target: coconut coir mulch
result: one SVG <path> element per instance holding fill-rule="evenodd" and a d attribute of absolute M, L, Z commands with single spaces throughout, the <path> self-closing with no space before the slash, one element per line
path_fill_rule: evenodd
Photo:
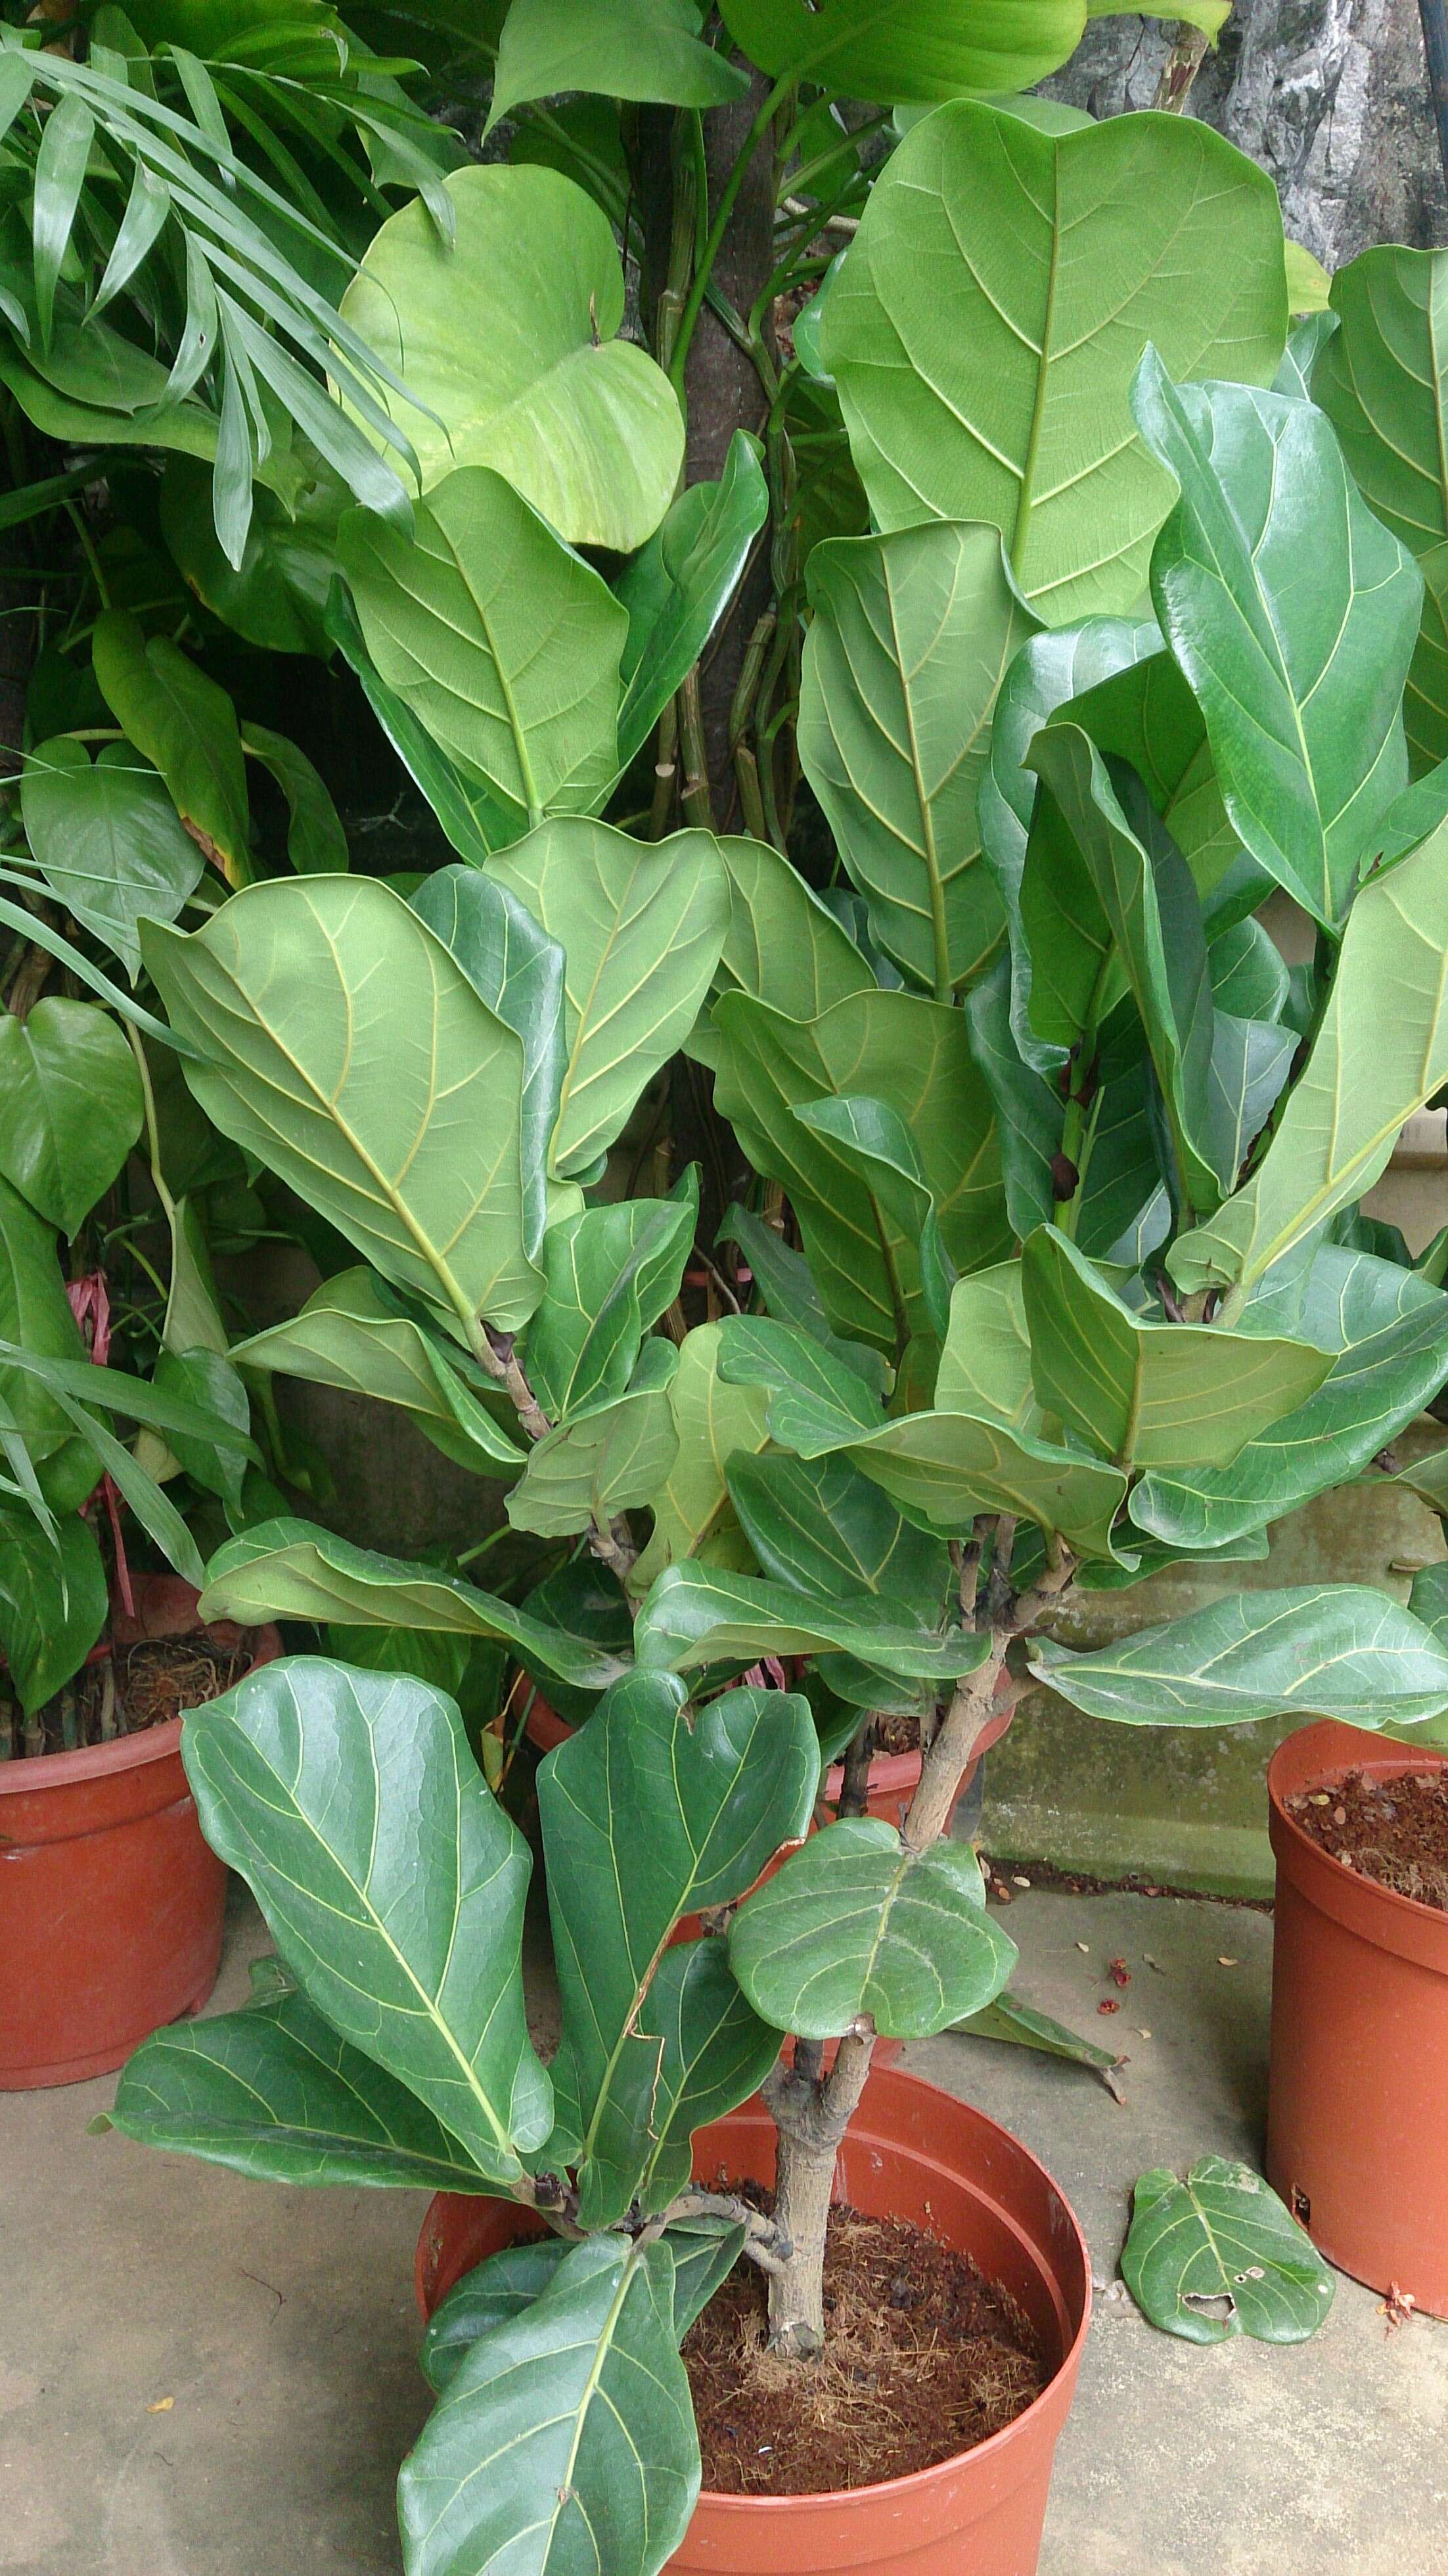
<path fill-rule="evenodd" d="M 1328 1790 L 1301 1792 L 1286 1802 L 1289 1813 L 1310 1837 L 1339 1862 L 1388 1889 L 1448 1913 L 1448 1770 L 1403 1774 L 1380 1782 L 1354 1772 Z"/>
<path fill-rule="evenodd" d="M 228 1650 L 203 1637 L 150 1639 L 114 1648 L 110 1659 L 85 1666 L 67 1690 L 44 1705 L 21 1738 L 17 1720 L 15 1751 L 53 1753 L 147 1730 L 224 1693 L 249 1670 L 252 1651 L 249 1641 Z"/>
<path fill-rule="evenodd" d="M 727 2494 L 787 2496 L 855 2489 L 911 2473 L 963 2452 L 1013 2421 L 1038 2395 L 1048 2376 L 1031 2326 L 1005 2292 L 989 2284 L 967 2259 L 902 2221 L 874 2219 L 840 2205 L 831 2212 L 824 2275 L 826 2347 L 810 2361 L 784 2362 L 766 2348 L 766 2281 L 757 2267 L 742 2261 L 691 2329 L 683 2348 L 698 2423 L 705 2489 Z"/>

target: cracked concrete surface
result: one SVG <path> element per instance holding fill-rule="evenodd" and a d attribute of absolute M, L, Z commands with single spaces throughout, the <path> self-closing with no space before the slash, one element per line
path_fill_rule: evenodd
<path fill-rule="evenodd" d="M 410 2275 L 422 2197 L 392 2193 L 287 2191 L 142 2149 L 86 2125 L 111 2099 L 112 2082 L 0 2100 L 0 2500 L 0 2568 L 15 2576 L 400 2576 L 391 2491 L 396 2464 L 425 2416 Z M 1285 2351 L 1239 2343 L 1203 2350 L 1153 2333 L 1121 2294 L 1100 2296 L 1076 2405 L 1061 2446 L 1039 2576 L 1397 2576 L 1448 2561 L 1448 2328 L 1419 2319 L 1389 2336 L 1375 2295 L 1341 2279 L 1328 2322 L 1312 2344 Z M 911 2048 L 905 2062 L 998 2116 L 1043 2155 L 1085 2223 L 1098 2281 L 1112 2283 L 1136 2172 L 1208 2151 L 1260 2156 L 1271 1923 L 1248 1909 L 1128 1896 L 1073 1897 L 1031 1889 L 1005 1918 L 1023 1953 L 1017 1985 L 1031 2002 L 1127 2053 L 1122 2107 L 1089 2075 L 992 2043 L 945 2039 Z M 238 1889 L 216 2008 L 244 1999 L 247 1961 L 268 1945 L 256 1914 Z M 1133 1982 L 1118 1991 L 1103 1972 L 1124 1957 Z"/>

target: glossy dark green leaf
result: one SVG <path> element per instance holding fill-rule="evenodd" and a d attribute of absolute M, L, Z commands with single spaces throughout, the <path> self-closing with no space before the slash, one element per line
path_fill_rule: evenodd
<path fill-rule="evenodd" d="M 113 1019 L 96 1005 L 47 996 L 33 1006 L 24 1022 L 7 1013 L 0 1021 L 0 1171 L 47 1221 L 73 1238 L 81 1222 L 119 1172 L 142 1127 L 140 1079 L 130 1049 Z"/>
<path fill-rule="evenodd" d="M 1448 537 L 1448 473 L 1443 450 L 1448 418 L 1448 373 L 1442 338 L 1448 267 L 1440 253 L 1387 244 L 1370 247 L 1335 272 L 1330 305 L 1338 322 L 1313 371 L 1313 397 L 1332 421 L 1357 486 L 1372 513 L 1420 558 Z"/>
<path fill-rule="evenodd" d="M 941 1409 L 907 1415 L 870 1433 L 855 1433 L 838 1416 L 797 1399 L 784 1423 L 777 1404 L 771 1411 L 777 1438 L 787 1426 L 791 1443 L 807 1454 L 842 1454 L 883 1489 L 910 1519 L 960 1539 L 980 1511 L 1007 1512 L 1061 1534 L 1080 1554 L 1111 1555 L 1111 1526 L 1124 1499 L 1127 1480 L 1122 1471 L 993 1420 Z"/>
<path fill-rule="evenodd" d="M 953 1574 L 945 1542 L 906 1523 L 881 1489 L 839 1457 L 808 1460 L 773 1451 L 766 1456 L 734 1456 L 727 1471 L 730 1496 L 761 1569 L 770 1580 L 849 1604 L 867 1593 L 897 1602 L 929 1624 L 942 1618 Z"/>
<path fill-rule="evenodd" d="M 1222 1545 L 1289 1513 L 1314 1495 L 1357 1475 L 1430 1401 L 1448 1367 L 1448 1297 L 1411 1274 L 1372 1257 L 1327 1245 L 1316 1252 L 1293 1324 L 1294 1333 L 1336 1353 L 1331 1374 L 1312 1396 L 1246 1447 L 1227 1470 L 1179 1475 L 1150 1474 L 1133 1490 L 1131 1517 L 1142 1530 L 1180 1547 Z M 1253 1309 L 1248 1306 L 1243 1327 L 1252 1325 Z"/>
<path fill-rule="evenodd" d="M 805 1835 L 819 1784 L 819 1747 L 807 1702 L 766 1690 L 735 1690 L 692 1713 L 684 1685 L 670 1673 L 640 1671 L 614 1686 L 589 1723 L 545 1759 L 538 1782 L 564 2037 L 553 2071 L 561 2123 L 582 2139 L 577 2165 L 582 2225 L 615 2224 L 639 2194 L 646 2210 L 665 2204 L 675 2179 L 668 2126 L 658 2111 L 679 2089 L 667 2027 L 650 2008 L 668 1934 L 681 1916 L 741 1898 L 782 1843 Z M 687 2154 L 687 2132 L 673 2143 Z M 761 2040 L 766 2067 L 774 2050 Z"/>
<path fill-rule="evenodd" d="M 64 1291 L 55 1232 L 5 1178 L 0 1178 L 0 1343 L 20 1347 L 35 1366 L 0 1365 L 0 1397 L 21 1432 L 34 1460 L 44 1460 L 68 1438 L 71 1425 L 42 1380 L 41 1365 L 53 1361 L 71 1364 L 82 1384 L 86 1382 L 84 1345 Z"/>
<path fill-rule="evenodd" d="M 285 799 L 288 812 L 287 857 L 299 874 L 347 873 L 350 854 L 346 834 L 327 785 L 309 758 L 287 737 L 249 720 L 240 727 L 243 750 L 267 770 Z"/>
<path fill-rule="evenodd" d="M 1307 1343 L 1143 1317 L 1128 1308 L 1073 1243 L 1052 1227 L 1042 1227 L 1026 1245 L 1021 1266 L 1035 1390 L 1041 1405 L 1100 1453 L 1126 1468 L 1228 1468 L 1242 1449 L 1310 1397 L 1332 1371 L 1332 1355 Z"/>
<path fill-rule="evenodd" d="M 528 1329 L 524 1360 L 529 1382 L 544 1412 L 556 1422 L 598 1393 L 622 1394 L 634 1372 L 642 1339 L 676 1297 L 694 1239 L 698 1210 L 698 1175 L 691 1167 L 675 1195 L 666 1200 L 632 1199 L 591 1209 L 553 1225 L 541 1243 L 544 1295 Z"/>
<path fill-rule="evenodd" d="M 190 938 L 148 923 L 145 960 L 173 1021 L 212 1060 L 187 1072 L 192 1089 L 214 1125 L 277 1172 L 398 1286 L 443 1310 L 458 1339 L 474 1337 L 481 1314 L 503 1331 L 521 1326 L 536 1304 L 539 1281 L 524 1244 L 519 1129 L 523 1052 L 520 1041 L 401 897 L 376 879 L 319 877 L 276 881 L 248 888 Z"/>
<path fill-rule="evenodd" d="M 1128 399 L 1132 371 L 1148 339 L 1179 378 L 1233 371 L 1265 384 L 1280 359 L 1288 322 L 1280 214 L 1269 178 L 1197 119 L 1112 118 L 1065 134 L 1048 134 L 983 103 L 960 101 L 913 128 L 879 179 L 829 302 L 822 354 L 838 385 L 854 455 L 878 525 L 889 530 L 931 519 L 992 521 L 1001 529 L 1018 586 L 1044 623 L 1065 626 L 1094 611 L 1130 612 L 1144 588 L 1151 542 L 1172 500 L 1169 476 L 1135 436 Z"/>
<path fill-rule="evenodd" d="M 200 460 L 175 454 L 168 461 L 161 489 L 161 526 L 173 558 L 189 586 L 211 612 L 249 642 L 265 650 L 325 657 L 329 648 L 324 613 L 335 572 L 337 524 L 352 496 L 319 456 L 309 459 L 309 473 L 285 499 L 257 484 L 240 564 L 233 568 L 215 533 L 211 474 Z"/>
<path fill-rule="evenodd" d="M 202 876 L 204 861 L 200 848 L 186 831 L 158 773 L 129 742 L 104 744 L 93 764 L 85 744 L 60 735 L 28 753 L 20 790 L 26 838 L 48 884 L 67 912 L 116 952 L 134 982 L 140 966 L 139 921 L 173 921 Z"/>
<path fill-rule="evenodd" d="M 24 1504 L 0 1495 L 0 1639 L 12 1683 L 25 1714 L 32 1714 L 75 1674 L 104 1628 L 109 1611 L 108 1580 L 92 1525 L 72 1513 L 61 1518 L 52 1537 Z"/>
<path fill-rule="evenodd" d="M 1196 2160 L 1184 2180 L 1167 2167 L 1141 2174 L 1134 2187 L 1132 2225 L 1120 2260 L 1123 2277 L 1138 2307 L 1154 2326 L 1197 2344 L 1217 2344 L 1241 2334 L 1271 2344 L 1299 2343 L 1314 2333 L 1328 2313 L 1334 2290 L 1333 2274 L 1282 2201 L 1250 2166 L 1211 2154 Z"/>
<path fill-rule="evenodd" d="M 792 1251 L 773 1226 L 736 1205 L 728 1209 L 717 1241 L 736 1244 L 744 1258 L 769 1317 L 790 1323 L 863 1378 L 871 1393 L 882 1396 L 888 1382 L 885 1364 L 878 1353 L 863 1344 L 843 1342 L 834 1335 L 804 1255 Z"/>
<path fill-rule="evenodd" d="M 386 686 L 400 697 L 447 758 L 483 780 L 513 821 L 513 838 L 550 812 L 589 811 L 605 794 L 616 772 L 619 666 L 627 619 L 600 576 L 565 544 L 499 472 L 467 465 L 438 482 L 416 512 L 412 537 L 369 513 L 344 515 L 338 534 L 339 562 L 353 596 L 369 656 Z"/>
<path fill-rule="evenodd" d="M 1419 635 L 1405 691 L 1404 716 L 1411 764 L 1418 775 L 1448 757 L 1448 544 L 1448 540 L 1419 559 L 1424 581 L 1424 601 Z"/>
<path fill-rule="evenodd" d="M 768 511 L 768 491 L 756 442 L 743 430 L 735 432 L 719 482 L 691 483 L 674 502 L 660 528 L 628 566 L 616 586 L 616 595 L 629 613 L 629 627 L 622 660 L 624 694 L 618 723 L 618 756 L 621 771 L 639 754 L 667 704 L 699 659 L 736 590 Z"/>
<path fill-rule="evenodd" d="M 979 971 L 1001 939 L 1004 921 L 995 881 L 981 862 L 975 798 L 989 749 L 991 715 L 1004 672 L 1034 625 L 1007 572 L 998 539 L 986 525 L 936 524 L 877 538 L 835 541 L 812 550 L 808 577 L 813 616 L 806 641 L 799 729 L 800 760 L 831 825 L 844 866 L 868 905 L 873 936 L 914 983 L 944 1003 Z"/>
<path fill-rule="evenodd" d="M 1213 765 L 1204 716 L 1171 653 L 1154 651 L 1083 691 L 1059 711 L 1064 719 L 1079 725 L 1105 755 L 1127 761 L 1142 780 L 1154 806 L 1188 864 L 1203 905 L 1209 938 L 1269 897 L 1276 881 L 1245 852 L 1230 824 Z"/>
<path fill-rule="evenodd" d="M 522 2576 L 655 2576 L 684 2537 L 699 2490 L 700 2466 L 686 2375 L 674 2339 L 673 2257 L 667 2246 L 604 2233 L 571 2248 L 546 2292 L 521 2314 L 483 2334 L 461 2363 L 399 2474 L 399 2514 L 407 2576 L 459 2576 L 509 2557 Z"/>
<path fill-rule="evenodd" d="M 822 1342 L 801 1327 L 765 1316 L 728 1317 L 719 1329 L 719 1373 L 732 1385 L 767 1388 L 771 1394 L 771 1429 L 782 1444 L 794 1447 L 794 1413 L 804 1405 L 807 1419 L 822 1418 L 842 1428 L 845 1437 L 876 1428 L 881 1420 L 881 1389 L 852 1363 L 856 1345 Z"/>
<path fill-rule="evenodd" d="M 548 1219 L 547 1156 L 559 1104 L 565 1057 L 564 992 L 565 960 L 562 948 L 544 932 L 525 905 L 476 867 L 454 866 L 432 871 L 411 899 L 413 909 L 446 946 L 490 1010 L 515 1031 L 523 1046 L 523 1082 L 520 1107 L 520 1139 L 524 1188 L 525 1240 L 530 1257 L 537 1260 Z"/>
<path fill-rule="evenodd" d="M 158 2030 L 130 2059 L 122 2074 L 109 2124 L 142 2143 L 188 2154 L 260 2179 L 296 2184 L 405 2188 L 467 2193 L 489 2188 L 459 2142 L 407 2085 L 341 2037 L 300 1992 L 234 2012 Z"/>
<path fill-rule="evenodd" d="M 1164 630 L 1202 708 L 1228 816 L 1248 851 L 1323 925 L 1333 925 L 1345 910 L 1376 823 L 1408 778 L 1400 704 L 1419 624 L 1423 586 L 1410 557 L 1359 499 L 1330 425 L 1312 405 L 1243 386 L 1175 387 L 1156 353 L 1147 351 L 1132 396 L 1140 429 L 1153 453 L 1175 476 L 1181 493 L 1151 558 L 1153 598 Z M 1303 510 L 1312 512 L 1311 581 L 1303 579 Z"/>
<path fill-rule="evenodd" d="M 1114 2099 L 1125 2100 L 1114 2071 L 1120 2062 L 1119 2054 L 1086 2040 L 1008 1991 L 999 1994 L 990 2004 L 953 2026 L 958 2035 L 1024 2047 L 1068 2063 L 1080 2065 L 1102 2075 Z"/>
<path fill-rule="evenodd" d="M 1448 1703 L 1448 1653 L 1413 1615 L 1383 1592 L 1343 1583 L 1234 1594 L 1094 1653 L 1076 1653 L 1048 1641 L 1036 1644 L 1031 1671 L 1086 1714 L 1135 1725 L 1224 1725 L 1295 1715 L 1324 1715 L 1369 1728 L 1433 1716 Z"/>
<path fill-rule="evenodd" d="M 717 843 L 710 832 L 683 832 L 658 845 L 638 842 L 599 823 L 561 819 L 547 824 L 490 864 L 489 875 L 519 900 L 565 952 L 566 1057 L 549 1169 L 559 1178 L 579 1177 L 615 1141 L 637 1099 L 692 1026 L 714 977 L 729 921 L 728 883 Z"/>
<path fill-rule="evenodd" d="M 612 226 L 603 211 L 573 182 L 544 167 L 469 166 L 445 182 L 456 209 L 456 244 L 449 249 L 417 199 L 381 226 L 342 301 L 343 316 L 435 417 L 389 393 L 420 458 L 424 491 L 460 466 L 492 468 L 568 543 L 631 553 L 653 535 L 673 498 L 683 454 L 683 417 L 669 381 L 641 347 L 618 336 L 624 313 L 624 281 Z"/>
<path fill-rule="evenodd" d="M 234 708 L 225 692 L 165 636 L 147 636 L 138 621 L 123 610 L 105 609 L 97 620 L 91 642 L 96 679 L 124 734 L 159 772 L 184 825 L 233 885 L 243 882 L 248 871 L 249 809 L 244 762 Z"/>
<path fill-rule="evenodd" d="M 520 1969 L 523 1909 L 530 1867 L 527 1848 L 478 1773 L 455 1703 L 428 1685 L 301 1656 L 257 1669 L 225 1697 L 187 1715 L 182 1755 L 208 1840 L 247 1879 L 310 2001 L 335 2030 L 414 2092 L 471 2155 L 482 2178 L 507 2186 L 552 2126 L 552 2090 L 526 2034 Z"/>
<path fill-rule="evenodd" d="M 444 2393 L 477 2336 L 523 2312 L 549 2286 L 571 2247 L 565 2238 L 546 2236 L 509 2246 L 465 2274 L 436 2309 L 425 2330 L 419 2360 L 424 2375 L 436 2394 Z M 713 2218 L 695 2218 L 671 2224 L 662 2237 L 674 2257 L 674 2332 L 678 2343 L 733 2266 L 745 2239 L 743 2225 Z"/>
<path fill-rule="evenodd" d="M 388 686 L 370 657 L 350 594 L 334 574 L 326 599 L 325 622 L 327 641 L 338 648 L 358 680 L 383 733 L 430 806 L 450 845 L 472 867 L 482 867 L 493 850 L 505 847 L 515 834 L 514 816 L 481 781 L 467 774 L 437 746 L 406 702 Z"/>
<path fill-rule="evenodd" d="M 932 2036 L 993 2000 L 1017 1961 L 1015 1946 L 987 1913 L 979 1864 L 972 1850 L 945 1839 L 922 1854 L 911 1854 L 893 1826 L 866 1816 L 837 1822 L 809 1839 L 735 1914 L 729 1932 L 730 1963 L 749 2001 L 777 2028 L 813 2040 L 842 2035 L 864 2014 L 884 2037 L 913 2038 Z"/>
<path fill-rule="evenodd" d="M 847 1605 L 800 1594 L 783 1585 L 687 1563 L 671 1567 L 656 1580 L 634 1626 L 639 1664 L 682 1673 L 731 1660 L 746 1666 L 766 1655 L 809 1655 L 837 1650 L 904 1675 L 945 1682 L 975 1669 L 983 1659 L 987 1641 L 961 1628 L 942 1635 L 902 1619 L 902 1605 L 862 1597 Z"/>
<path fill-rule="evenodd" d="M 989 1094 L 972 1058 L 963 1016 L 916 994 L 878 991 L 855 995 L 802 1026 L 739 993 L 724 996 L 714 1011 L 723 1044 L 714 1095 L 755 1169 L 783 1184 L 798 1221 L 806 1254 L 833 1325 L 888 1350 L 926 1322 L 915 1245 L 887 1215 L 838 1146 L 805 1128 L 792 1112 L 815 1102 L 859 1093 L 905 1107 L 920 1163 L 939 1214 L 945 1245 L 960 1269 L 974 1268 L 1006 1251 L 1009 1239 Z"/>
<path fill-rule="evenodd" d="M 620 1675 L 621 1657 L 428 1565 L 385 1557 L 296 1519 L 265 1522 L 226 1543 L 209 1562 L 204 1597 L 206 1618 L 233 1618 L 251 1626 L 272 1617 L 348 1622 L 384 1627 L 399 1625 L 506 1642 L 543 1671 L 583 1689 L 601 1690 Z"/>

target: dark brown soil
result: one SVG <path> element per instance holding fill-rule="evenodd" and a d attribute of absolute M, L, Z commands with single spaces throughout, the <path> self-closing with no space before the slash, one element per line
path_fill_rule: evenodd
<path fill-rule="evenodd" d="M 1013 2421 L 1037 2396 L 1048 2377 L 1029 2323 L 1005 2292 L 989 2284 L 967 2259 L 906 2222 L 868 2218 L 842 2205 L 831 2213 L 825 2270 L 826 2348 L 815 2360 L 788 2363 L 766 2348 L 766 2282 L 757 2267 L 742 2262 L 691 2329 L 683 2348 L 699 2428 L 705 2489 L 728 2494 L 799 2495 L 864 2487 L 927 2468 L 966 2450 Z"/>
<path fill-rule="evenodd" d="M 875 1723 L 875 1750 L 879 1755 L 892 1756 L 919 1752 L 921 1744 L 920 1718 L 916 1713 L 886 1713 L 878 1716 Z"/>
<path fill-rule="evenodd" d="M 1355 1772 L 1328 1789 L 1300 1793 L 1287 1802 L 1288 1812 L 1312 1839 L 1345 1866 L 1391 1890 L 1448 1913 L 1448 1773 L 1447 1769 L 1405 1774 L 1381 1783 Z"/>
<path fill-rule="evenodd" d="M 222 1694 L 246 1673 L 252 1658 L 249 1644 L 226 1649 L 204 1637 L 146 1640 L 113 1649 L 107 1658 L 86 1665 L 68 1686 L 25 1722 L 17 1709 L 10 1721 L 13 1753 L 30 1755 L 77 1749 L 146 1730 Z M 0 1674 L 0 1725 L 5 1722 L 3 1678 Z"/>

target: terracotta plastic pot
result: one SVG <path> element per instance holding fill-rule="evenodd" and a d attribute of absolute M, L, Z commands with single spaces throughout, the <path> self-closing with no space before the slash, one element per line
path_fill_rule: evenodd
<path fill-rule="evenodd" d="M 1072 2401 L 1090 2313 L 1090 2261 L 1078 2222 L 1048 2173 L 1015 2138 L 973 2109 L 898 2069 L 875 2070 L 840 2153 L 835 2194 L 869 2214 L 914 2219 L 940 2240 L 967 2253 L 1020 2303 L 1039 2335 L 1052 2375 L 1042 2393 L 1016 2421 L 969 2452 L 910 2476 L 846 2493 L 769 2499 L 704 2493 L 671 2568 L 700 2576 L 836 2576 L 1035 2576 L 1055 2445 Z M 474 2264 L 531 2230 L 529 2221 L 502 2203 L 441 2194 L 426 2213 L 418 2251 L 415 2283 L 424 2318 Z M 758 2100 L 696 2135 L 694 2174 L 710 2184 L 773 2181 L 776 2132 Z"/>
<path fill-rule="evenodd" d="M 180 1757 L 180 1719 L 97 1747 L 6 1762 L 0 1773 L 0 2091 L 74 2083 L 118 2068 L 150 2031 L 201 2007 L 215 1982 L 221 1946 L 227 1872 L 203 1840 Z M 138 1616 L 112 1622 L 117 1644 L 198 1631 L 195 1591 L 176 1577 L 133 1577 Z M 253 1665 L 282 1652 L 275 1627 L 253 1630 Z M 204 1633 L 231 1647 L 247 1632 L 219 1622 Z"/>
<path fill-rule="evenodd" d="M 1444 1767 L 1446 1756 L 1332 1722 L 1320 1722 L 1292 1735 L 1273 1756 L 1268 1775 L 1276 1884 L 1267 2167 L 1269 2178 L 1331 2263 L 1384 2293 L 1395 2285 L 1431 2315 L 1448 2314 L 1448 1915 L 1374 1883 L 1332 1858 L 1286 1813 L 1286 1799 L 1360 1771 L 1376 1783 Z"/>

